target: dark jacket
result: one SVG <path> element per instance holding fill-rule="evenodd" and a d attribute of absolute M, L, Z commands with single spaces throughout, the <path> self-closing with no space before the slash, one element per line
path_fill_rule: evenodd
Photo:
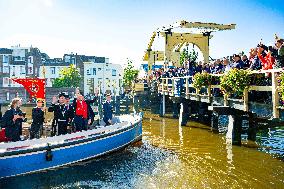
<path fill-rule="evenodd" d="M 68 116 L 67 118 L 67 112 L 65 108 L 65 105 L 64 104 L 60 105 L 62 104 L 53 104 L 48 108 L 48 112 L 54 112 L 54 120 L 67 120 Z"/>
<path fill-rule="evenodd" d="M 235 68 L 242 69 L 244 68 L 244 62 L 241 60 L 240 60 L 236 62 L 235 61 L 234 66 Z"/>
<path fill-rule="evenodd" d="M 112 113 L 113 115 L 112 110 L 113 112 L 112 108 L 113 109 L 112 105 L 108 102 L 106 102 L 103 104 L 104 116 L 103 120 L 106 121 L 110 119 L 111 121 L 112 118 Z"/>
<path fill-rule="evenodd" d="M 16 141 L 20 140 L 20 125 L 21 127 L 23 120 L 21 119 L 17 119 L 14 123 L 13 119 L 15 114 L 16 116 L 17 112 L 16 110 L 11 108 L 12 109 L 7 110 L 3 116 L 2 121 L 2 127 L 6 128 L 5 129 L 5 133 L 7 138 L 11 139 L 12 141 Z"/>
<path fill-rule="evenodd" d="M 32 109 L 32 116 L 33 124 L 43 124 L 44 120 L 44 111 L 40 108 L 38 108 L 36 107 Z"/>
<path fill-rule="evenodd" d="M 259 70 L 263 67 L 262 66 L 260 59 L 259 60 L 258 56 L 255 56 L 252 61 L 251 66 L 250 64 L 250 69 L 255 70 Z"/>

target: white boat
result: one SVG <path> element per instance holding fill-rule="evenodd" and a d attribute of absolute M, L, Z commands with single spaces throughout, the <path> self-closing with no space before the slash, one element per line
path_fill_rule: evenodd
<path fill-rule="evenodd" d="M 75 133 L 51 137 L 14 142 L 4 143 L 0 143 L 0 178 L 9 177 L 34 172 L 53 168 L 62 166 L 97 157 L 123 148 L 130 144 L 142 139 L 142 115 L 124 115 L 116 117 L 116 121 L 113 125 Z"/>

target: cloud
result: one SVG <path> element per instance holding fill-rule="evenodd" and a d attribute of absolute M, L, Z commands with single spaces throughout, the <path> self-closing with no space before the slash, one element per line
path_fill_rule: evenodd
<path fill-rule="evenodd" d="M 54 5 L 54 1 L 52 0 L 42 0 L 43 5 L 47 7 L 52 7 Z"/>

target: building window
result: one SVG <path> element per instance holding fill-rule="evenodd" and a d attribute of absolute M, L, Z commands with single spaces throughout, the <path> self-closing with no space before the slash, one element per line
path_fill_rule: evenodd
<path fill-rule="evenodd" d="M 25 74 L 25 70 L 24 66 L 20 66 L 20 72 L 21 74 Z"/>
<path fill-rule="evenodd" d="M 93 75 L 96 75 L 96 68 L 93 68 Z"/>
<path fill-rule="evenodd" d="M 112 76 L 116 76 L 116 70 L 114 69 L 112 69 Z"/>
<path fill-rule="evenodd" d="M 30 56 L 28 58 L 28 63 L 32 63 L 31 64 L 33 63 L 33 58 L 34 57 Z"/>
<path fill-rule="evenodd" d="M 9 63 L 9 56 L 7 55 L 3 55 L 3 63 Z"/>
<path fill-rule="evenodd" d="M 101 68 L 98 68 L 98 71 L 101 71 Z"/>
<path fill-rule="evenodd" d="M 3 85 L 9 85 L 9 79 L 10 78 L 7 77 L 3 78 Z"/>
<path fill-rule="evenodd" d="M 9 66 L 3 66 L 3 73 L 9 73 Z"/>
<path fill-rule="evenodd" d="M 15 66 L 13 66 L 12 69 L 12 76 L 15 76 Z"/>
<path fill-rule="evenodd" d="M 90 70 L 91 69 L 87 69 L 87 75 L 91 75 Z"/>
<path fill-rule="evenodd" d="M 28 67 L 28 74 L 32 74 L 33 72 L 33 71 L 32 67 Z"/>
<path fill-rule="evenodd" d="M 53 76 L 55 73 L 55 67 L 50 67 L 50 71 Z"/>

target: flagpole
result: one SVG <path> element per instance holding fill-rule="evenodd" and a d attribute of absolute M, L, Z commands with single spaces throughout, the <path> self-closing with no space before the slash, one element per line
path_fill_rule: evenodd
<path fill-rule="evenodd" d="M 44 85 L 44 95 L 45 93 L 44 98 L 45 96 L 44 103 L 44 110 L 45 120 L 46 118 L 47 113 L 46 106 L 46 74 L 45 76 L 46 72 L 45 68 L 43 63 L 43 68 L 42 73 L 43 71 Z M 45 136 L 46 134 L 46 127 L 47 129 L 45 121 L 43 126 L 45 127 Z"/>

